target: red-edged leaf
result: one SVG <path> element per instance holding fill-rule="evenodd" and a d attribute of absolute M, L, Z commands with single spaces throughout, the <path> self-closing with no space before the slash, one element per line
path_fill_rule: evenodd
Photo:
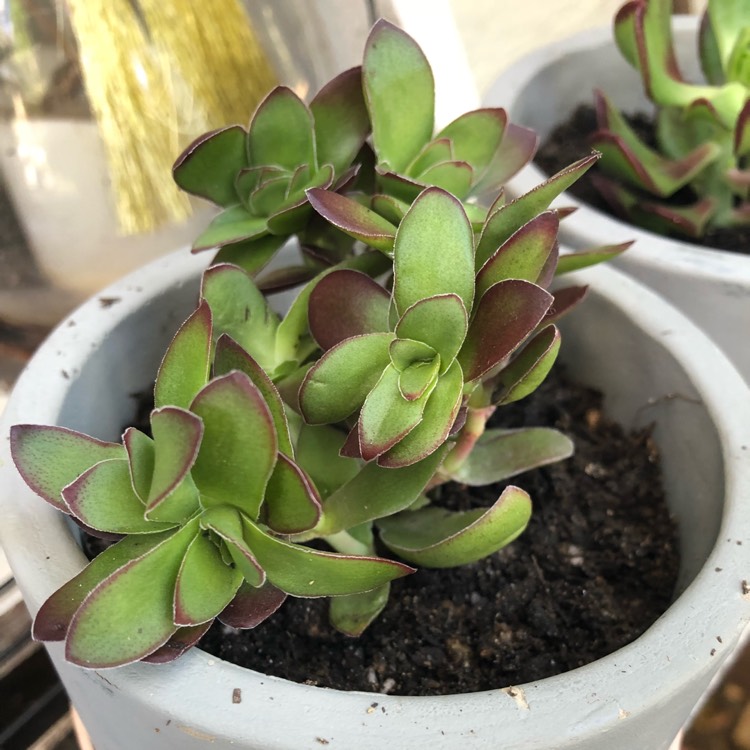
<path fill-rule="evenodd" d="M 211 626 L 213 621 L 209 621 L 200 625 L 188 627 L 180 627 L 176 631 L 165 644 L 139 661 L 152 664 L 165 664 L 174 661 L 185 653 L 191 648 L 196 645 Z"/>
<path fill-rule="evenodd" d="M 581 302 L 584 298 L 588 290 L 588 286 L 572 286 L 553 291 L 553 300 L 540 325 L 546 326 L 556 322 Z"/>
<path fill-rule="evenodd" d="M 219 616 L 219 620 L 227 626 L 239 629 L 248 629 L 256 627 L 277 611 L 288 595 L 267 581 L 261 586 L 256 588 L 244 582 L 236 595 Z"/>
<path fill-rule="evenodd" d="M 64 488 L 97 462 L 125 457 L 125 451 L 122 445 L 101 441 L 81 433 L 61 427 L 22 424 L 12 426 L 10 432 L 10 447 L 13 460 L 20 474 L 31 490 L 63 513 L 69 513 L 61 494 Z"/>
<path fill-rule="evenodd" d="M 547 291 L 527 281 L 511 279 L 497 283 L 487 290 L 480 301 L 463 346 L 457 358 L 462 367 L 465 381 L 470 382 L 479 378 L 497 365 L 513 352 L 539 324 L 552 303 L 553 297 Z"/>
<path fill-rule="evenodd" d="M 345 269 L 332 272 L 320 280 L 311 293 L 308 311 L 308 317 L 311 333 L 322 349 L 328 350 L 350 337 L 371 333 L 385 332 L 389 330 L 388 321 L 390 298 L 387 292 L 367 275 L 357 271 Z"/>
<path fill-rule="evenodd" d="M 290 534 L 298 533 L 312 528 L 318 523 L 321 513 L 320 497 L 312 481 L 302 469 L 283 453 L 279 453 L 278 458 L 266 490 L 265 505 L 267 513 L 265 521 L 270 528 L 279 533 Z"/>

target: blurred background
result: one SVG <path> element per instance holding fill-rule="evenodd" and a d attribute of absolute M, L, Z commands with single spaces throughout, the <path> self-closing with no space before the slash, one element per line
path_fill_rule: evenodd
<path fill-rule="evenodd" d="M 76 305 L 112 281 L 158 255 L 186 247 L 211 218 L 212 208 L 192 202 L 174 188 L 169 170 L 177 154 L 197 135 L 232 122 L 246 123 L 263 95 L 276 83 L 285 83 L 307 100 L 334 74 L 359 63 L 370 24 L 381 15 L 401 25 L 422 45 L 436 72 L 438 127 L 479 103 L 497 74 L 531 49 L 590 27 L 609 25 L 622 0 L 531 0 L 522 4 L 501 0 L 66 0 L 0 0 L 0 411 L 18 373 L 48 332 Z M 29 640 L 29 617 L 0 549 L 0 749 L 90 748 L 43 649 Z M 685 737 L 684 750 L 750 750 L 749 657 L 744 655 L 724 678 Z M 674 0 L 675 12 L 699 12 L 703 0 Z"/>

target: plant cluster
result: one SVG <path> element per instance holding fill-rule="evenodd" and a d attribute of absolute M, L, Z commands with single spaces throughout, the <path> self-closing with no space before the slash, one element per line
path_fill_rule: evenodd
<path fill-rule="evenodd" d="M 14 461 L 31 489 L 91 533 L 117 541 L 45 602 L 34 621 L 35 638 L 65 641 L 68 660 L 87 667 L 111 667 L 138 660 L 168 662 L 196 643 L 215 618 L 235 628 L 254 627 L 276 611 L 286 597 L 331 597 L 330 620 L 337 629 L 356 636 L 384 609 L 392 580 L 414 571 L 410 564 L 440 568 L 471 563 L 503 547 L 523 532 L 532 511 L 528 493 L 510 484 L 491 507 L 456 513 L 433 504 L 429 490 L 451 480 L 474 486 L 506 481 L 518 473 L 571 455 L 569 438 L 546 427 L 511 430 L 486 426 L 496 408 L 529 395 L 545 379 L 561 347 L 556 321 L 582 299 L 585 287 L 548 290 L 556 274 L 602 261 L 624 248 L 612 247 L 560 257 L 556 238 L 561 212 L 549 204 L 597 161 L 594 156 L 581 160 L 516 200 L 505 202 L 499 183 L 531 157 L 537 140 L 528 131 L 509 125 L 500 109 L 467 113 L 434 136 L 432 73 L 418 45 L 404 32 L 381 20 L 370 33 L 362 68 L 340 75 L 306 106 L 286 88 L 275 89 L 260 106 L 247 131 L 236 125 L 200 138 L 175 163 L 178 184 L 225 207 L 195 247 L 224 246 L 202 278 L 199 305 L 171 341 L 157 374 L 149 431 L 128 427 L 120 443 L 105 442 L 61 427 L 16 424 L 10 437 Z M 276 313 L 253 278 L 292 232 L 299 236 L 308 280 L 284 315 Z M 282 273 L 285 284 L 306 274 Z"/>
<path fill-rule="evenodd" d="M 698 48 L 705 84 L 688 83 L 679 72 L 672 41 L 670 0 L 631 0 L 620 8 L 614 23 L 615 40 L 623 56 L 640 73 L 646 93 L 656 107 L 655 145 L 644 143 L 603 92 L 595 92 L 598 130 L 592 137 L 590 144 L 602 154 L 600 166 L 605 176 L 593 176 L 602 194 L 618 214 L 636 224 L 664 233 L 676 232 L 699 238 L 709 229 L 750 224 L 750 53 L 750 4 L 744 0 L 710 0 L 702 19 Z"/>

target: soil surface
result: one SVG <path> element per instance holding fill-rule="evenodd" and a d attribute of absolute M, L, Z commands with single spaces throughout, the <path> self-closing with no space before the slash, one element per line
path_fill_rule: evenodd
<path fill-rule="evenodd" d="M 236 631 L 216 622 L 199 646 L 211 654 L 246 667 L 299 682 L 342 689 L 413 695 L 464 693 L 537 680 L 578 667 L 610 653 L 636 638 L 663 613 L 671 600 L 678 568 L 676 529 L 664 502 L 657 452 L 647 430 L 628 434 L 602 414 L 600 393 L 569 383 L 557 372 L 529 399 L 499 410 L 497 423 L 507 428 L 528 425 L 556 426 L 574 438 L 577 448 L 574 458 L 521 475 L 513 482 L 531 493 L 535 509 L 528 530 L 507 548 L 476 564 L 449 570 L 423 570 L 394 582 L 387 610 L 357 639 L 341 635 L 327 624 L 327 600 L 289 598 L 278 613 L 253 631 Z M 504 485 L 469 489 L 455 484 L 440 502 L 490 506 Z"/>
<path fill-rule="evenodd" d="M 594 108 L 589 105 L 580 105 L 567 120 L 556 127 L 538 151 L 535 161 L 546 174 L 553 175 L 573 162 L 591 153 L 591 148 L 588 139 L 597 128 Z M 693 238 L 680 234 L 674 238 L 693 244 L 750 254 L 750 227 L 710 229 L 702 238 Z M 605 213 L 616 216 L 592 183 L 588 172 L 568 190 L 580 200 Z M 649 146 L 656 145 L 653 119 L 641 112 L 625 116 L 628 122 Z M 674 205 L 692 202 L 696 198 L 689 190 L 685 189 L 674 197 Z M 590 172 L 597 170 L 596 165 Z"/>

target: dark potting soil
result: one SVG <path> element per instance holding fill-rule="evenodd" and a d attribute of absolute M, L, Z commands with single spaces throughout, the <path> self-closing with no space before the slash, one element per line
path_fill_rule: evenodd
<path fill-rule="evenodd" d="M 254 630 L 236 631 L 216 622 L 199 646 L 215 656 L 264 673 L 319 686 L 407 695 L 432 695 L 471 692 L 532 681 L 573 669 L 610 653 L 637 638 L 665 611 L 672 598 L 678 567 L 676 527 L 667 510 L 660 481 L 659 457 L 647 429 L 629 434 L 602 414 L 600 393 L 569 382 L 558 371 L 530 398 L 500 410 L 498 426 L 544 425 L 557 427 L 575 439 L 575 457 L 522 475 L 512 482 L 530 492 L 535 508 L 528 529 L 509 546 L 481 562 L 450 570 L 423 570 L 394 582 L 386 611 L 357 639 L 334 632 L 327 620 L 327 600 L 289 598 L 274 616 Z M 446 485 L 439 501 L 454 506 L 491 505 L 504 485 L 480 488 Z"/>
<path fill-rule="evenodd" d="M 592 149 L 587 139 L 597 130 L 595 110 L 591 105 L 583 104 L 578 107 L 565 122 L 558 125 L 541 145 L 534 161 L 548 175 L 555 174 L 575 161 L 591 153 Z M 750 227 L 711 229 L 701 238 L 691 238 L 681 234 L 674 237 L 686 242 L 750 255 Z M 595 166 L 568 190 L 583 202 L 614 217 L 610 207 L 592 183 L 589 174 L 598 168 Z M 656 143 L 653 119 L 644 113 L 626 114 L 627 121 L 647 144 L 653 147 Z M 689 202 L 695 198 L 686 190 L 676 197 L 675 204 Z M 628 237 L 613 238 L 611 242 L 624 241 Z"/>

